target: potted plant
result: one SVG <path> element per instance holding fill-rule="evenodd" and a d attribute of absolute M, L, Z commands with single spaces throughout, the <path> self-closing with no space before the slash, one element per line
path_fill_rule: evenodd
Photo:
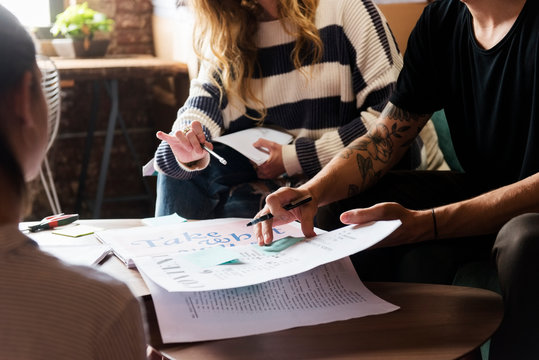
<path fill-rule="evenodd" d="M 65 57 L 93 57 L 104 56 L 109 45 L 110 39 L 106 38 L 96 38 L 96 33 L 103 34 L 110 33 L 114 24 L 113 20 L 108 18 L 105 14 L 96 11 L 89 8 L 86 2 L 82 4 L 71 5 L 63 12 L 57 15 L 56 19 L 50 31 L 54 36 L 63 35 L 64 39 L 54 39 L 52 43 L 58 55 Z"/>

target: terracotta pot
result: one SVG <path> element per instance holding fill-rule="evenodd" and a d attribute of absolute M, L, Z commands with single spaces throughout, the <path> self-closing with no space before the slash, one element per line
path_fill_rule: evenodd
<path fill-rule="evenodd" d="M 86 42 L 82 39 L 73 39 L 67 38 L 65 39 L 53 39 L 52 44 L 58 56 L 67 58 L 86 57 L 102 57 L 106 54 L 110 39 L 94 39 Z"/>

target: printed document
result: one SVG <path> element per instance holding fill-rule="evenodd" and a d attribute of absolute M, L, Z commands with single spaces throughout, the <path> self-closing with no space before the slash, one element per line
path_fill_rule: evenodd
<path fill-rule="evenodd" d="M 351 225 L 329 232 L 323 233 L 311 238 L 299 238 L 289 246 L 279 251 L 266 251 L 266 247 L 255 244 L 245 246 L 229 247 L 224 254 L 207 253 L 213 261 L 213 266 L 208 266 L 208 262 L 201 264 L 200 258 L 196 259 L 185 253 L 171 253 L 152 256 L 142 256 L 134 258 L 137 268 L 158 285 L 170 292 L 184 292 L 218 290 L 254 285 L 276 279 L 295 275 L 312 269 L 316 267 L 348 256 L 368 248 L 380 241 L 393 232 L 402 223 L 398 220 L 373 222 L 367 225 Z M 204 255 L 205 250 L 201 250 L 200 254 Z"/>
<path fill-rule="evenodd" d="M 252 219 L 242 218 L 227 218 L 221 219 L 187 222 L 182 222 L 171 225 L 136 227 L 124 229 L 113 229 L 97 232 L 96 237 L 102 242 L 111 246 L 115 255 L 130 268 L 135 267 L 133 259 L 142 256 L 158 255 L 191 252 L 215 247 L 228 248 L 257 243 L 252 234 L 252 228 L 245 226 Z M 295 237 L 303 236 L 298 223 L 292 223 L 273 228 L 274 238 L 279 239 L 289 236 Z"/>
<path fill-rule="evenodd" d="M 344 259 L 320 266 L 300 274 L 255 285 L 224 290 L 189 292 L 170 292 L 156 284 L 143 270 L 141 273 L 150 290 L 157 316 L 161 336 L 164 343 L 202 341 L 237 337 L 264 333 L 298 327 L 326 323 L 394 311 L 399 308 L 381 299 L 368 290 L 362 283 L 357 275 L 349 258 Z"/>

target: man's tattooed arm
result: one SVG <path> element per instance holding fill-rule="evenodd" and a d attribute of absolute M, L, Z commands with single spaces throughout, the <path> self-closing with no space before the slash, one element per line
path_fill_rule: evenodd
<path fill-rule="evenodd" d="M 369 130 L 368 133 L 354 141 L 340 153 L 340 157 L 344 159 L 349 159 L 355 152 L 357 165 L 360 175 L 360 186 L 357 182 L 349 185 L 349 194 L 356 193 L 369 186 L 376 181 L 392 166 L 398 161 L 408 147 L 414 140 L 430 117 L 431 114 L 415 114 L 399 108 L 389 102 L 380 116 L 379 120 L 376 125 Z"/>

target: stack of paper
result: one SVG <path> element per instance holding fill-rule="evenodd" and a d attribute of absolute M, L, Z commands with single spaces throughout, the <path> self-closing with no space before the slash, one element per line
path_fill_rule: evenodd
<path fill-rule="evenodd" d="M 349 226 L 308 239 L 302 238 L 299 224 L 293 223 L 273 229 L 278 240 L 268 247 L 259 247 L 245 224 L 250 219 L 221 219 L 180 224 L 172 227 L 146 228 L 142 227 L 119 231 L 111 230 L 98 233 L 99 238 L 110 244 L 116 254 L 120 253 L 127 263 L 133 262 L 141 273 L 152 294 L 162 338 L 165 343 L 209 340 L 243 336 L 388 312 L 399 308 L 375 296 L 360 281 L 348 256 L 371 246 L 384 238 L 400 226 L 400 221 L 377 222 L 367 226 Z"/>

